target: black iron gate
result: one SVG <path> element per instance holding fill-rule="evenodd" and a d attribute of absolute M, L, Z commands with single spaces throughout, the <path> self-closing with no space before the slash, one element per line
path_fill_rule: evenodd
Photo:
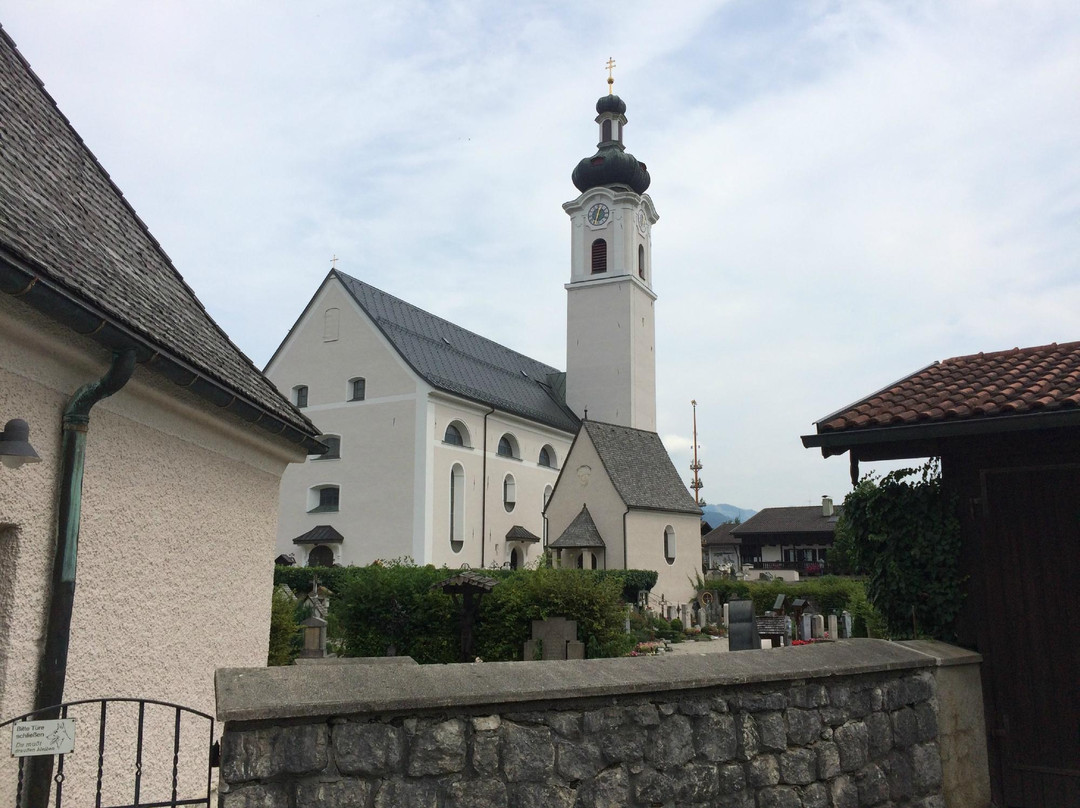
<path fill-rule="evenodd" d="M 65 795 L 69 804 L 99 808 L 169 808 L 204 805 L 210 808 L 214 768 L 218 766 L 219 750 L 214 737 L 214 719 L 210 715 L 179 705 L 150 699 L 116 698 L 75 701 L 37 710 L 0 723 L 0 743 L 9 744 L 16 724 L 53 719 L 76 719 L 75 750 L 69 754 L 7 758 L 9 765 L 0 778 L 5 800 L 14 792 L 14 808 L 30 804 L 35 808 L 63 808 Z"/>

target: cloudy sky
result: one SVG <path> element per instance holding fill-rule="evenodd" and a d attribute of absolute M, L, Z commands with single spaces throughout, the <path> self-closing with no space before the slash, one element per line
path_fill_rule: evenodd
<path fill-rule="evenodd" d="M 696 398 L 705 500 L 748 508 L 815 503 L 825 492 L 839 499 L 848 488 L 845 458 L 823 459 L 798 441 L 814 421 L 935 360 L 962 354 L 1080 339 L 1080 5 L 1075 0 L 935 1 L 527 2 L 104 0 L 7 0 L 0 20 L 61 107 L 220 324 L 259 366 L 265 363 L 337 257 L 339 268 L 399 297 L 557 367 L 565 367 L 565 283 L 569 277 L 569 223 L 560 205 L 576 196 L 569 172 L 596 147 L 593 103 L 606 91 L 604 62 L 616 58 L 616 90 L 628 104 L 627 148 L 648 165 L 660 221 L 654 230 L 659 429 L 681 471 L 689 464 L 691 400 Z"/>

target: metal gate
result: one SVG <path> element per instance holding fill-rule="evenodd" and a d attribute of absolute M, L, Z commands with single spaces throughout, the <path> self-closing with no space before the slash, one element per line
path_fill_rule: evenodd
<path fill-rule="evenodd" d="M 211 715 L 179 705 L 150 699 L 114 698 L 75 701 L 33 711 L 0 724 L 0 743 L 12 743 L 11 758 L 4 753 L 8 766 L 0 769 L 0 803 L 14 798 L 13 808 L 23 806 L 63 808 L 63 804 L 101 808 L 174 808 L 178 806 L 210 806 L 214 769 L 218 766 L 219 748 L 214 738 L 214 719 Z M 75 719 L 74 751 L 65 754 L 14 757 L 15 725 L 58 719 Z"/>

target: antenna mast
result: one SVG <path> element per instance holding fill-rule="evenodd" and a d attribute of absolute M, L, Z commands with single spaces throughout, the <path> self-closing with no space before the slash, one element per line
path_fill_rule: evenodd
<path fill-rule="evenodd" d="M 690 486 L 694 492 L 695 504 L 701 507 L 700 489 L 704 486 L 699 477 L 699 472 L 703 467 L 698 458 L 698 448 L 696 420 L 696 400 L 691 401 L 693 409 L 693 462 L 690 467 L 693 472 L 694 479 Z"/>

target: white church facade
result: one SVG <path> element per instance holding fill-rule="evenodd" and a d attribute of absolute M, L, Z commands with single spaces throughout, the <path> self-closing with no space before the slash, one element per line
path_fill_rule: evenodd
<path fill-rule="evenodd" d="M 278 550 L 304 564 L 357 564 L 409 556 L 419 563 L 480 568 L 532 564 L 550 547 L 555 563 L 565 566 L 656 569 L 660 574 L 654 597 L 685 601 L 700 570 L 700 512 L 656 436 L 655 326 L 651 235 L 658 216 L 647 191 L 650 180 L 646 167 L 623 148 L 626 104 L 610 93 L 596 103 L 600 137 L 596 154 L 581 161 L 572 176 L 580 196 L 563 206 L 572 223 L 571 274 L 567 289 L 567 361 L 565 374 L 484 338 L 333 269 L 266 367 L 266 375 L 318 425 L 331 452 L 285 472 L 280 503 Z"/>

